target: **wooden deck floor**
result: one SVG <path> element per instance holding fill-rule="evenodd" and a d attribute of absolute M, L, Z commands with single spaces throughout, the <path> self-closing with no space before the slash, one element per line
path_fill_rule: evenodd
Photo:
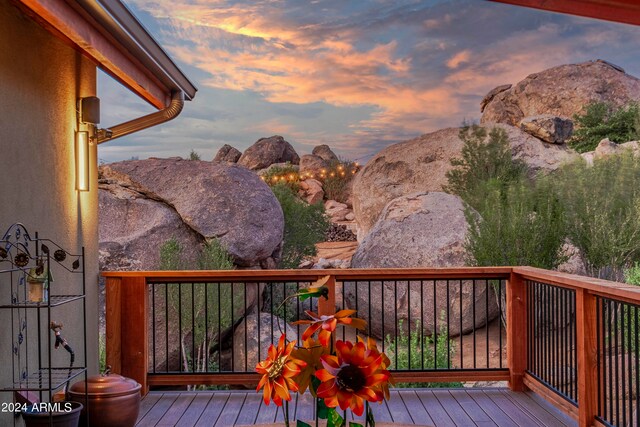
<path fill-rule="evenodd" d="M 515 427 L 538 426 L 577 426 L 574 421 L 531 392 L 517 393 L 501 388 L 480 389 L 405 389 L 392 391 L 392 398 L 382 405 L 374 404 L 373 408 L 378 422 L 396 422 L 425 426 L 502 426 Z M 254 392 L 235 391 L 217 392 L 151 392 L 143 399 L 137 426 L 180 426 L 225 427 L 268 423 L 282 420 L 282 412 L 273 405 L 265 406 L 261 401 L 261 395 Z M 294 418 L 313 419 L 314 411 L 312 397 L 308 393 L 291 404 L 290 410 Z"/>

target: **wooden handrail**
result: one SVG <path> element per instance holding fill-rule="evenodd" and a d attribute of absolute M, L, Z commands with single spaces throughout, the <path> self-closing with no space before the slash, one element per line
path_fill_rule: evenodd
<path fill-rule="evenodd" d="M 578 411 L 566 411 L 566 405 L 559 405 L 557 397 L 549 400 L 562 410 L 578 418 L 580 426 L 594 425 L 597 408 L 597 346 L 595 340 L 597 329 L 596 298 L 600 297 L 640 305 L 640 287 L 530 267 L 470 267 L 465 268 L 393 269 L 271 270 L 188 271 L 151 271 L 105 272 L 101 274 L 106 279 L 107 363 L 112 365 L 114 371 L 133 378 L 142 384 L 145 392 L 147 387 L 148 317 L 147 285 L 151 283 L 173 283 L 242 281 L 259 282 L 314 281 L 329 274 L 330 300 L 319 302 L 319 312 L 329 314 L 335 306 L 335 283 L 349 281 L 380 281 L 492 279 L 506 280 L 507 336 L 507 371 L 491 373 L 468 373 L 470 377 L 487 376 L 509 380 L 510 387 L 514 390 L 533 388 L 547 398 L 541 391 L 546 387 L 527 374 L 527 318 L 527 280 L 576 290 Z M 173 378 L 181 384 L 189 380 L 184 376 L 155 375 L 148 379 L 151 384 L 170 384 Z M 435 379 L 459 378 L 460 373 L 436 375 L 429 373 Z M 205 374 L 195 376 L 206 383 Z M 210 381 L 217 382 L 225 376 Z"/>
<path fill-rule="evenodd" d="M 617 300 L 634 304 L 640 304 L 640 286 L 637 286 L 594 278 L 553 271 L 531 267 L 513 267 L 513 272 L 526 280 L 536 281 L 557 286 L 574 289 L 583 289 L 594 295 Z"/>
<path fill-rule="evenodd" d="M 337 281 L 359 279 L 363 280 L 404 279 L 441 279 L 490 278 L 508 278 L 513 267 L 463 267 L 461 268 L 448 268 L 408 269 L 402 268 L 380 269 L 316 269 L 278 270 L 197 270 L 175 271 L 117 271 L 100 273 L 104 277 L 144 277 L 151 282 L 162 282 L 166 281 L 185 282 L 210 279 L 218 281 L 226 279 L 243 280 L 314 280 L 327 275 L 334 276 Z"/>

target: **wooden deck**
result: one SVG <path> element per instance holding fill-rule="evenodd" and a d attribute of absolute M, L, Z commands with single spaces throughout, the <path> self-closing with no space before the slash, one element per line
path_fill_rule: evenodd
<path fill-rule="evenodd" d="M 425 426 L 502 426 L 515 427 L 538 426 L 574 426 L 578 424 L 532 392 L 518 393 L 501 388 L 468 389 L 407 389 L 393 390 L 391 400 L 381 405 L 372 405 L 378 422 L 395 422 Z M 250 391 L 218 391 L 214 392 L 151 392 L 143 399 L 137 426 L 174 426 L 223 427 L 249 425 L 282 421 L 282 411 L 274 405 L 267 406 L 262 403 L 260 394 Z M 307 393 L 302 397 L 291 402 L 290 412 L 294 418 L 313 419 L 314 411 L 312 397 Z"/>

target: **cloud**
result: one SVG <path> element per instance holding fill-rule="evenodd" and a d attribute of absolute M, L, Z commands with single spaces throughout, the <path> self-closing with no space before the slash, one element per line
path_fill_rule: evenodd
<path fill-rule="evenodd" d="M 241 148 L 253 142 L 257 137 L 280 133 L 303 149 L 322 143 L 340 144 L 336 151 L 355 156 L 364 155 L 387 144 L 479 117 L 479 101 L 486 92 L 500 84 L 515 83 L 530 74 L 557 65 L 602 57 L 625 67 L 627 71 L 640 70 L 640 61 L 632 55 L 640 39 L 639 29 L 633 27 L 515 7 L 496 3 L 459 0 L 381 2 L 326 0 L 309 3 L 290 0 L 260 0 L 248 2 L 224 0 L 131 0 L 133 7 L 156 29 L 162 44 L 180 62 L 199 71 L 201 91 L 191 104 L 197 111 L 185 111 L 185 121 L 179 123 L 183 140 L 192 140 L 194 145 L 230 143 Z M 138 140 L 151 145 L 151 138 L 140 136 Z M 127 111 L 136 106 L 127 104 Z"/>
<path fill-rule="evenodd" d="M 462 63 L 468 63 L 471 57 L 471 50 L 464 50 L 459 52 L 454 55 L 448 60 L 446 64 L 448 68 L 454 69 L 458 68 Z"/>

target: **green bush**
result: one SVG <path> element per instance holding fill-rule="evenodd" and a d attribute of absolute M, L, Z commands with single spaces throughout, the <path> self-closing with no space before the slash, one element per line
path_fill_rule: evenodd
<path fill-rule="evenodd" d="M 553 269 L 566 260 L 561 250 L 565 237 L 564 213 L 561 203 L 549 181 L 541 178 L 538 182 L 530 182 L 525 179 L 518 182 L 513 182 L 506 188 L 502 188 L 501 183 L 490 182 L 486 184 L 489 190 L 482 190 L 486 195 L 479 207 L 481 218 L 469 209 L 464 213 L 470 226 L 468 237 L 465 246 L 470 257 L 469 264 L 484 266 L 511 265 L 526 265 L 549 269 Z"/>
<path fill-rule="evenodd" d="M 217 368 L 214 356 L 209 354 L 210 349 L 214 346 L 218 327 L 222 330 L 228 329 L 237 318 L 233 319 L 234 309 L 242 308 L 246 301 L 245 296 L 247 289 L 243 284 L 213 283 L 204 284 L 167 284 L 166 294 L 170 324 L 175 328 L 182 324 L 180 348 L 183 358 L 182 370 L 189 373 L 193 368 L 192 362 L 195 362 L 195 371 L 203 371 L 207 369 Z M 203 270 L 234 269 L 233 259 L 218 239 L 213 239 L 203 245 L 196 267 Z M 183 246 L 173 237 L 160 246 L 160 270 L 182 270 L 188 264 L 184 261 Z M 206 325 L 206 309 L 211 313 L 219 313 L 219 324 Z M 165 289 L 156 285 L 156 299 L 159 303 L 164 300 Z"/>
<path fill-rule="evenodd" d="M 300 176 L 297 167 L 287 162 L 284 166 L 273 166 L 261 175 L 261 179 L 267 183 L 271 187 L 279 185 L 284 185 L 290 188 L 295 194 L 299 190 L 300 184 Z"/>
<path fill-rule="evenodd" d="M 344 204 L 348 199 L 351 192 L 351 183 L 359 167 L 355 162 L 341 159 L 331 162 L 324 177 L 320 177 L 327 200 L 335 200 Z"/>
<path fill-rule="evenodd" d="M 462 158 L 450 160 L 453 169 L 446 173 L 448 184 L 443 188 L 446 192 L 458 195 L 476 210 L 480 210 L 488 189 L 487 183 L 491 182 L 495 185 L 506 186 L 511 182 L 521 180 L 525 173 L 525 168 L 522 163 L 513 159 L 510 148 L 507 134 L 502 128 L 492 128 L 488 134 L 486 129 L 477 125 L 463 126 L 458 135 L 464 144 L 461 152 Z"/>
<path fill-rule="evenodd" d="M 190 153 L 189 160 L 196 161 L 202 160 L 200 154 L 196 152 L 196 151 L 192 149 Z"/>
<path fill-rule="evenodd" d="M 594 150 L 602 139 L 607 138 L 613 142 L 620 143 L 638 139 L 640 132 L 640 106 L 636 103 L 629 104 L 625 107 L 617 109 L 608 104 L 600 102 L 595 102 L 587 105 L 584 114 L 576 114 L 574 118 L 576 125 L 576 129 L 569 143 L 570 146 L 580 153 Z"/>
<path fill-rule="evenodd" d="M 624 271 L 625 282 L 629 284 L 640 286 L 640 265 L 637 261 L 633 266 Z"/>
<path fill-rule="evenodd" d="M 283 210 L 285 227 L 281 264 L 281 268 L 297 268 L 303 260 L 316 254 L 315 244 L 324 240 L 324 236 L 330 224 L 324 213 L 324 206 L 320 204 L 311 205 L 299 199 L 293 191 L 285 184 L 281 183 L 271 187 Z"/>
<path fill-rule="evenodd" d="M 435 336 L 426 336 L 420 334 L 420 324 L 417 320 L 409 334 L 403 327 L 403 323 L 401 319 L 398 323 L 398 333 L 395 340 L 390 334 L 385 339 L 385 351 L 391 362 L 390 369 L 399 370 L 436 369 L 447 369 L 450 365 L 449 357 L 455 350 L 453 341 L 447 339 L 447 328 L 443 325 L 440 329 L 440 333 Z M 456 382 L 448 383 L 399 383 L 396 387 L 403 388 L 440 388 L 461 387 L 462 383 Z"/>
<path fill-rule="evenodd" d="M 212 239 L 204 244 L 198 262 L 199 269 L 204 270 L 232 270 L 234 267 L 233 259 L 218 239 Z"/>
<path fill-rule="evenodd" d="M 555 173 L 553 178 L 557 188 L 558 196 L 563 203 L 567 221 L 567 236 L 572 243 L 580 249 L 590 276 L 619 281 L 623 279 L 623 271 L 640 259 L 640 159 L 634 157 L 630 152 L 619 155 L 596 160 L 591 168 L 581 161 L 564 167 Z"/>
<path fill-rule="evenodd" d="M 183 248 L 181 244 L 173 237 L 165 242 L 160 247 L 160 261 L 159 270 L 180 270 L 184 269 Z"/>

